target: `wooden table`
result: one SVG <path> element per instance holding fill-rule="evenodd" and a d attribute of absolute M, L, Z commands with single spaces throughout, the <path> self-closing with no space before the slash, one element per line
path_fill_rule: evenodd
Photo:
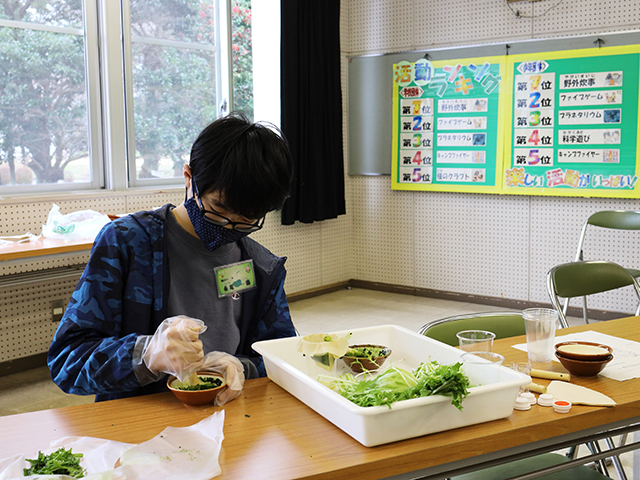
<path fill-rule="evenodd" d="M 220 458 L 223 479 L 372 479 L 427 469 L 428 473 L 436 473 L 466 464 L 473 464 L 487 457 L 498 458 L 518 450 L 528 450 L 564 439 L 577 439 L 589 432 L 640 421 L 640 378 L 622 382 L 599 377 L 583 379 L 574 379 L 574 383 L 594 388 L 611 397 L 619 404 L 615 408 L 574 406 L 569 414 L 557 414 L 551 408 L 535 407 L 528 411 L 515 411 L 507 418 L 371 448 L 363 446 L 268 379 L 248 380 L 242 395 L 225 407 L 224 440 Z M 32 454 L 46 447 L 49 442 L 66 435 L 89 436 L 139 444 L 153 437 L 168 425 L 177 427 L 191 425 L 217 411 L 219 407 L 188 407 L 177 401 L 171 393 L 0 417 L 0 451 L 3 457 L 18 453 Z M 640 318 L 631 317 L 562 330 L 558 335 L 585 330 L 594 330 L 640 342 Z M 494 350 L 505 355 L 507 362 L 526 360 L 526 354 L 510 346 L 526 341 L 523 336 L 495 341 Z M 563 371 L 562 366 L 553 364 L 554 370 Z M 536 379 L 536 383 L 547 384 L 547 380 Z"/>
<path fill-rule="evenodd" d="M 88 251 L 92 248 L 93 242 L 71 242 L 63 240 L 51 239 L 41 237 L 37 240 L 32 242 L 15 243 L 0 245 L 0 261 L 10 260 L 62 253 L 82 251 Z"/>

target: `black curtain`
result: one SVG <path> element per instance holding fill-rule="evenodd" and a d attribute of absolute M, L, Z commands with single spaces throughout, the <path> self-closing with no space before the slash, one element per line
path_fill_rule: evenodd
<path fill-rule="evenodd" d="M 290 145 L 295 167 L 295 177 L 291 196 L 286 202 L 282 211 L 282 224 L 290 225 L 297 221 L 308 223 L 334 218 L 345 213 L 345 196 L 342 127 L 342 108 L 340 62 L 340 0 L 281 0 L 281 127 Z"/>

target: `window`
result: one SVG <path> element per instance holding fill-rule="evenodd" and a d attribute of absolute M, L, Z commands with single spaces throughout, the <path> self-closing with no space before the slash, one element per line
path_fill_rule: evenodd
<path fill-rule="evenodd" d="M 253 90 L 251 34 L 251 0 L 19 0 L 0 3 L 0 192 L 17 193 L 172 184 L 182 184 L 182 166 L 188 159 L 192 142 L 206 124 L 235 107 L 253 115 Z"/>

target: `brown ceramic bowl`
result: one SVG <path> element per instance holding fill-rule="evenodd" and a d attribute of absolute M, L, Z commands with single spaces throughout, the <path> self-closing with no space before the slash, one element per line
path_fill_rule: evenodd
<path fill-rule="evenodd" d="M 178 379 L 174 376 L 170 376 L 167 381 L 167 386 L 182 403 L 193 406 L 206 405 L 212 403 L 216 397 L 226 385 L 222 376 L 208 372 L 198 372 L 197 375 L 203 377 L 209 377 L 218 378 L 223 382 L 220 386 L 215 388 L 204 390 L 181 390 L 172 387 L 173 382 Z"/>
<path fill-rule="evenodd" d="M 382 366 L 391 353 L 391 349 L 382 345 L 362 344 L 357 345 L 350 345 L 348 351 L 342 358 L 346 365 L 349 366 L 354 373 L 360 373 L 364 370 L 373 371 L 371 370 L 376 370 Z M 366 349 L 369 348 L 381 349 L 380 355 L 370 357 L 350 355 L 350 351 L 357 349 Z"/>
<path fill-rule="evenodd" d="M 603 360 L 613 353 L 613 349 L 609 346 L 603 344 L 583 341 L 567 341 L 555 344 L 555 350 L 566 358 L 571 358 L 577 360 L 587 361 L 598 360 Z"/>
<path fill-rule="evenodd" d="M 591 360 L 587 361 L 583 360 L 578 360 L 566 357 L 557 351 L 556 350 L 555 354 L 559 361 L 570 374 L 584 377 L 595 376 L 614 358 L 611 354 L 603 360 Z"/>

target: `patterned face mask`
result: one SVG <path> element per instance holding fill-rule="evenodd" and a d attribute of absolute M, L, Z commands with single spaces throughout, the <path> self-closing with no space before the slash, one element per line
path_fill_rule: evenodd
<path fill-rule="evenodd" d="M 249 232 L 242 232 L 222 227 L 209 222 L 205 220 L 204 215 L 197 204 L 194 197 L 192 197 L 184 203 L 195 232 L 209 251 L 213 251 L 224 245 L 235 242 L 249 234 Z"/>

